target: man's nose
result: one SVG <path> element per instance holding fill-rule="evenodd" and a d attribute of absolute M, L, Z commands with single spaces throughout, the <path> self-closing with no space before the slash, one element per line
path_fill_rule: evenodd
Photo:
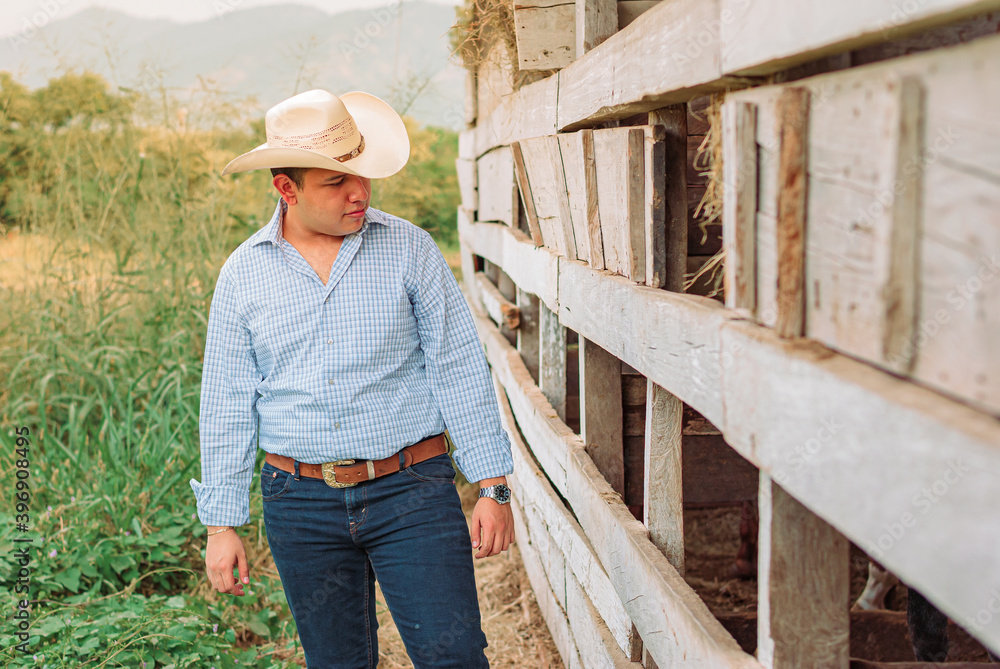
<path fill-rule="evenodd" d="M 356 175 L 352 175 L 351 180 L 351 190 L 350 192 L 352 200 L 366 200 L 369 194 L 362 177 Z"/>

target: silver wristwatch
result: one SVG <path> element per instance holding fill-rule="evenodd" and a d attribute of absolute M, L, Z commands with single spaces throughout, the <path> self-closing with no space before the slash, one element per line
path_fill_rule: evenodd
<path fill-rule="evenodd" d="M 501 505 L 509 503 L 511 498 L 511 492 L 508 486 L 504 484 L 496 484 L 491 486 L 485 487 L 480 489 L 479 494 L 479 498 L 487 497 L 492 499 Z"/>

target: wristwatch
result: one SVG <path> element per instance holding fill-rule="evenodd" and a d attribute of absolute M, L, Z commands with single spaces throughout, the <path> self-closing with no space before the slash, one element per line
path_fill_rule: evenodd
<path fill-rule="evenodd" d="M 491 486 L 485 487 L 480 489 L 479 494 L 479 498 L 487 497 L 492 499 L 501 505 L 509 503 L 511 496 L 511 492 L 508 486 L 504 484 L 496 484 Z"/>

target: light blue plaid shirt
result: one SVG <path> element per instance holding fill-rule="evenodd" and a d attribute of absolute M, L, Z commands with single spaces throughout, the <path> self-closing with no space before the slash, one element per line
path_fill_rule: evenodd
<path fill-rule="evenodd" d="M 502 427 L 487 362 L 468 307 L 451 271 L 429 233 L 409 222 L 369 207 L 360 231 L 345 237 L 326 285 L 299 252 L 280 235 L 286 204 L 281 199 L 270 222 L 245 241 L 230 256 L 221 269 L 210 308 L 201 389 L 200 424 L 202 482 L 191 479 L 200 519 L 204 525 L 237 526 L 249 522 L 249 487 L 254 471 L 257 441 L 262 449 L 312 464 L 346 458 L 381 459 L 447 428 L 456 447 L 455 462 L 470 482 L 512 473 L 511 441 Z"/>

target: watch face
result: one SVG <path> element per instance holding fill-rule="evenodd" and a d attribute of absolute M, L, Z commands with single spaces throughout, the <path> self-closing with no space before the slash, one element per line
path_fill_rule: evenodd
<path fill-rule="evenodd" d="M 501 504 L 504 504 L 510 501 L 511 495 L 509 487 L 503 484 L 496 484 L 496 485 L 481 489 L 480 492 L 480 497 L 489 497 Z"/>

